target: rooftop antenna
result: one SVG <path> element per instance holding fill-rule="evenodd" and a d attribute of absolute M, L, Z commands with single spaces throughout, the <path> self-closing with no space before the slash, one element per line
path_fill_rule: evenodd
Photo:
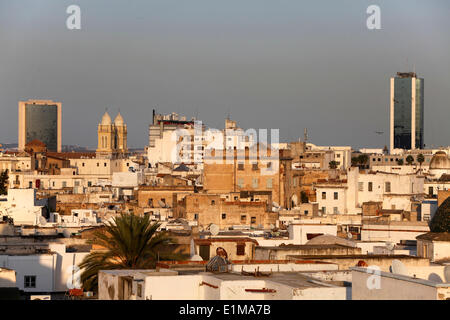
<path fill-rule="evenodd" d="M 306 145 L 308 138 L 307 128 L 304 128 L 304 142 Z"/>

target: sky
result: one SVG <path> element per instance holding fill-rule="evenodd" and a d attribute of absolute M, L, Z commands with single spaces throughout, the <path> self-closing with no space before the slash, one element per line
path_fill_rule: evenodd
<path fill-rule="evenodd" d="M 243 128 L 279 129 L 281 141 L 294 141 L 303 137 L 304 128 L 308 129 L 309 141 L 318 145 L 349 145 L 355 148 L 364 147 L 383 148 L 389 141 L 389 78 L 401 71 L 414 71 L 425 80 L 425 143 L 427 147 L 449 145 L 450 83 L 450 1 L 314 0 L 142 0 L 124 1 L 102 0 L 0 0 L 0 143 L 17 143 L 18 100 L 49 99 L 62 102 L 63 144 L 96 148 L 97 126 L 106 108 L 113 119 L 119 110 L 128 125 L 128 147 L 141 148 L 148 144 L 148 126 L 152 120 L 152 109 L 164 114 L 174 112 L 202 120 L 208 127 L 222 129 L 227 115 Z M 67 7 L 74 4 L 81 8 L 81 30 L 70 30 L 66 27 Z M 369 30 L 366 25 L 368 6 L 373 4 L 380 6 L 381 30 Z"/>

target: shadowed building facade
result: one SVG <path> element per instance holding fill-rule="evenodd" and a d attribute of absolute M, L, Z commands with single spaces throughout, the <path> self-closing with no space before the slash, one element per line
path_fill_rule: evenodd
<path fill-rule="evenodd" d="M 22 152 L 25 148 L 26 144 L 34 140 L 38 140 L 44 143 L 49 151 L 56 152 L 61 152 L 62 140 L 62 107 L 61 102 L 56 102 L 49 100 L 30 100 L 26 101 L 19 101 L 18 108 L 19 118 L 18 129 L 18 147 Z"/>
<path fill-rule="evenodd" d="M 415 149 L 423 149 L 424 145 L 424 78 L 417 78 L 416 73 L 402 73 L 398 72 L 396 77 L 391 78 L 390 83 L 390 144 L 391 154 L 394 149 L 404 149 L 408 150 Z"/>

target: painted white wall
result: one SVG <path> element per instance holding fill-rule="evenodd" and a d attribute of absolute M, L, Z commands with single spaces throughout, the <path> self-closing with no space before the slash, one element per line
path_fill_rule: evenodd
<path fill-rule="evenodd" d="M 294 244 L 304 245 L 308 241 L 307 234 L 319 233 L 332 235 L 337 237 L 337 225 L 325 224 L 294 224 L 289 224 L 288 228 L 289 238 L 294 241 Z"/>
<path fill-rule="evenodd" d="M 397 275 L 393 276 L 385 272 L 380 272 L 379 286 L 368 286 L 368 283 L 374 283 L 370 281 L 376 277 L 376 275 L 365 272 L 363 268 L 358 268 L 359 270 L 352 270 L 352 299 L 355 300 L 438 300 L 438 287 L 434 286 L 432 282 L 425 280 L 411 278 Z M 448 291 L 450 285 L 445 289 Z"/>
<path fill-rule="evenodd" d="M 16 279 L 17 286 L 20 290 L 24 290 L 26 292 L 54 292 L 55 274 L 54 272 L 57 258 L 55 254 L 32 254 L 30 255 L 0 255 L 0 266 L 10 269 L 16 270 Z M 24 288 L 24 280 L 26 275 L 32 276 L 36 276 L 36 288 Z"/>

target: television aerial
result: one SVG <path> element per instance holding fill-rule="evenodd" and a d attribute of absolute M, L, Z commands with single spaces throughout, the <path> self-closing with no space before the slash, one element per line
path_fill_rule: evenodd
<path fill-rule="evenodd" d="M 403 275 L 407 276 L 408 274 L 407 268 L 406 267 L 400 260 L 394 259 L 392 262 L 391 268 L 391 272 L 395 274 Z"/>

